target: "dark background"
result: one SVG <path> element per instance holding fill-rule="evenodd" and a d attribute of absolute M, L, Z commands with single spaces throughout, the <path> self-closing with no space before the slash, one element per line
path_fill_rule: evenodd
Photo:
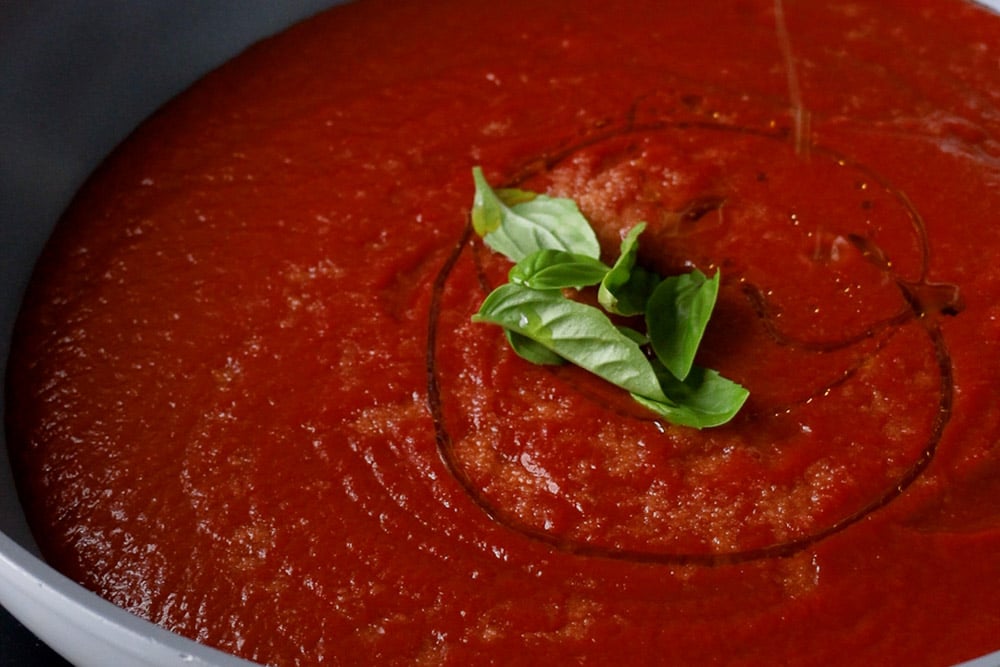
<path fill-rule="evenodd" d="M 22 667 L 68 665 L 68 663 L 37 639 L 4 609 L 0 606 L 0 666 L 5 667 Z"/>

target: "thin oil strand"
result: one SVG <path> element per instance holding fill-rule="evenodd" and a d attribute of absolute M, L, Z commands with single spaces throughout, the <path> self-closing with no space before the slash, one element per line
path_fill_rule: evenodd
<path fill-rule="evenodd" d="M 783 0 L 774 0 L 774 7 L 776 36 L 785 66 L 787 79 L 790 109 L 794 130 L 794 147 L 796 155 L 803 157 L 808 156 L 810 141 L 809 133 L 810 115 L 803 103 L 798 74 L 784 12 Z"/>

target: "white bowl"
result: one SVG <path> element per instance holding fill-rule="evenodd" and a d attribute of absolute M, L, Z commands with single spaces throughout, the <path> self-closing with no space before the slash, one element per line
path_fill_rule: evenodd
<path fill-rule="evenodd" d="M 87 175 L 144 117 L 207 71 L 255 41 L 339 0 L 182 0 L 133 0 L 116 13 L 98 3 L 75 3 L 68 0 L 7 0 L 0 5 L 0 172 L 0 374 L 5 373 L 11 329 L 32 265 L 57 218 Z M 78 665 L 202 665 L 231 666 L 251 664 L 175 635 L 104 601 L 47 566 L 40 558 L 16 495 L 4 441 L 0 438 L 0 604 L 56 651 Z M 1000 651 L 965 664 L 969 667 L 998 667 Z M 31 640 L 29 635 L 8 630 L 7 646 Z M 983 2 L 1000 12 L 1000 0 Z M 0 392 L 0 417 L 4 408 Z"/>

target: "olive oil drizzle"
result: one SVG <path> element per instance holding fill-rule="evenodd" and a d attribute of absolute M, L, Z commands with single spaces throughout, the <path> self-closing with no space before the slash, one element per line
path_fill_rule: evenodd
<path fill-rule="evenodd" d="M 814 389 L 809 398 L 823 396 L 830 388 L 846 382 L 904 326 L 918 325 L 929 339 L 939 377 L 937 404 L 929 433 L 917 457 L 894 481 L 859 509 L 826 526 L 799 537 L 758 548 L 715 552 L 667 552 L 598 545 L 545 532 L 491 501 L 476 484 L 456 455 L 454 443 L 445 425 L 440 376 L 436 360 L 438 345 L 438 327 L 444 290 L 451 274 L 462 255 L 471 250 L 478 267 L 478 286 L 485 294 L 492 288 L 477 258 L 471 224 L 467 225 L 435 278 L 429 312 L 426 363 L 429 410 L 433 421 L 437 446 L 443 464 L 473 502 L 493 521 L 532 540 L 573 555 L 646 563 L 717 566 L 769 558 L 786 558 L 800 552 L 864 519 L 902 495 L 931 464 L 951 415 L 954 389 L 951 358 L 939 324 L 939 316 L 956 316 L 963 308 L 958 286 L 927 282 L 930 248 L 923 220 L 907 197 L 875 172 L 832 150 L 814 144 L 809 147 L 813 155 L 822 154 L 860 170 L 890 193 L 908 214 L 920 251 L 918 278 L 908 280 L 896 274 L 885 253 L 870 240 L 854 236 L 848 239 L 860 249 L 862 256 L 896 284 L 902 297 L 900 310 L 869 325 L 864 331 L 834 340 L 810 340 L 779 329 L 763 289 L 744 281 L 742 292 L 773 343 L 821 354 L 869 341 L 875 342 L 875 349 L 831 382 Z M 533 175 L 547 171 L 583 148 L 631 133 L 702 129 L 751 134 L 784 142 L 788 136 L 787 128 L 769 131 L 704 121 L 637 123 L 635 109 L 629 112 L 624 123 L 610 123 L 514 170 L 506 187 L 517 187 Z M 687 221 L 694 222 L 724 201 L 713 195 L 704 196 L 677 213 Z M 750 419 L 764 419 L 784 411 L 779 408 L 771 413 L 751 415 Z M 623 418 L 644 419 L 633 414 L 622 414 Z"/>

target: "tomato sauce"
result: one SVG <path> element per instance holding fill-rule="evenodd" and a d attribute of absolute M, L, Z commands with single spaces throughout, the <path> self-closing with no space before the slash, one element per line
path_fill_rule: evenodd
<path fill-rule="evenodd" d="M 1000 17 L 972 4 L 948 0 L 824 3 L 760 0 L 501 3 L 452 1 L 414 5 L 367 0 L 332 10 L 254 47 L 203 80 L 147 121 L 92 177 L 57 228 L 39 264 L 15 332 L 9 374 L 8 433 L 21 496 L 43 551 L 56 567 L 115 603 L 179 633 L 253 660 L 275 664 L 951 664 L 1000 648 L 1000 271 L 994 258 L 1000 251 Z M 639 259 L 664 274 L 698 268 L 722 273 L 721 295 L 698 360 L 751 390 L 746 408 L 728 425 L 702 431 L 669 425 L 580 369 L 532 366 L 509 351 L 499 329 L 469 321 L 490 288 L 504 281 L 509 264 L 469 232 L 473 165 L 482 165 L 490 182 L 575 198 L 612 258 L 626 229 L 645 220 Z"/>

